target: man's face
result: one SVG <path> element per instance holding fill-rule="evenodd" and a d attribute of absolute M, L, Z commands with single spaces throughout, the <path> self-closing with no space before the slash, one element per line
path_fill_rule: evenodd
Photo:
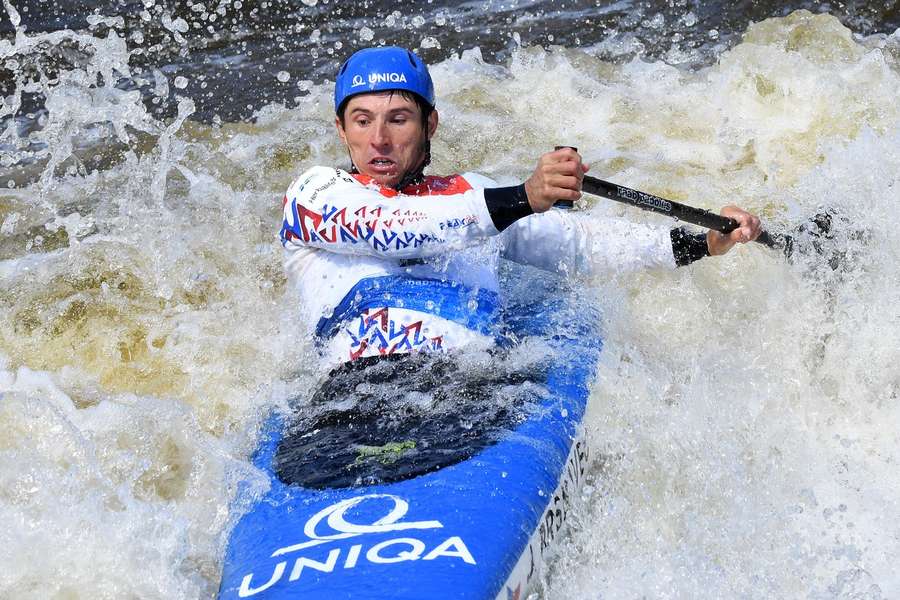
<path fill-rule="evenodd" d="M 428 133 L 423 130 L 421 110 L 417 103 L 397 92 L 378 92 L 353 96 L 345 106 L 343 127 L 336 117 L 336 124 L 340 137 L 348 147 L 352 161 L 360 172 L 370 176 L 381 185 L 390 187 L 400 182 L 404 175 L 418 167 L 424 159 L 424 142 L 432 136 L 436 128 L 438 120 L 436 110 L 430 114 L 427 123 Z"/>

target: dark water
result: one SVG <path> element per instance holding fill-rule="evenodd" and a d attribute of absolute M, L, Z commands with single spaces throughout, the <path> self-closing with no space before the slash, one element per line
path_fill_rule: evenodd
<path fill-rule="evenodd" d="M 381 484 L 410 479 L 462 461 L 493 444 L 524 418 L 527 412 L 538 409 L 546 373 L 532 364 L 520 365 L 505 351 L 495 350 L 484 355 L 485 363 L 460 355 L 396 355 L 363 358 L 336 368 L 316 391 L 313 398 L 295 413 L 276 451 L 273 466 L 278 477 L 285 483 L 320 489 Z"/>
<path fill-rule="evenodd" d="M 331 78 L 340 62 L 361 46 L 395 44 L 415 48 L 428 62 L 437 62 L 465 49 L 479 47 L 487 61 L 503 61 L 517 45 L 580 47 L 599 45 L 596 52 L 605 58 L 627 59 L 636 55 L 694 67 L 713 62 L 723 49 L 737 42 L 749 23 L 787 14 L 799 8 L 831 13 L 858 34 L 890 33 L 900 27 L 900 9 L 897 2 L 742 1 L 738 2 L 704 2 L 684 0 L 635 1 L 537 0 L 418 2 L 298 0 L 119 1 L 111 0 L 12 0 L 26 32 L 88 31 L 95 36 L 106 36 L 110 27 L 127 40 L 134 72 L 117 83 L 122 89 L 141 88 L 147 104 L 158 116 L 174 116 L 177 96 L 189 96 L 196 104 L 195 120 L 247 121 L 261 107 L 274 102 L 292 105 L 310 85 Z M 47 78 L 84 60 L 87 50 L 72 41 L 5 65 L 0 72 L 0 91 L 7 97 L 31 81 Z M 24 94 L 19 117 L 38 111 L 43 103 L 40 93 Z M 152 70 L 157 69 L 176 86 L 161 94 Z M 11 40 L 14 28 L 7 14 L 0 22 L 0 35 Z M 91 15 L 122 18 L 117 22 L 98 23 Z"/>

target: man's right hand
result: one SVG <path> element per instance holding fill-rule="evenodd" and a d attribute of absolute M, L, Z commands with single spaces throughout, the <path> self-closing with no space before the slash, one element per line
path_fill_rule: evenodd
<path fill-rule="evenodd" d="M 533 173 L 524 184 L 529 203 L 534 213 L 540 213 L 549 210 L 558 200 L 566 200 L 575 201 L 581 197 L 581 189 L 584 174 L 588 171 L 589 166 L 582 163 L 580 155 L 574 150 L 570 148 L 563 148 L 541 156 Z"/>

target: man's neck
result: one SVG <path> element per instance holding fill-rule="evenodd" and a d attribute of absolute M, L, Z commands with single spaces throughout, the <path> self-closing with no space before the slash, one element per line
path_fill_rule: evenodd
<path fill-rule="evenodd" d="M 425 178 L 424 173 L 425 168 L 431 163 L 430 140 L 426 140 L 424 144 L 424 156 L 419 166 L 409 171 L 393 186 L 387 186 L 399 192 L 408 187 L 414 185 L 418 185 L 424 182 Z M 360 174 L 359 170 L 353 162 L 351 157 L 351 163 L 350 174 Z"/>

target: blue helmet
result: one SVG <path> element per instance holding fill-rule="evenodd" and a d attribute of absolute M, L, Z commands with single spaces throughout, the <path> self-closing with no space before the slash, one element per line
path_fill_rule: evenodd
<path fill-rule="evenodd" d="M 335 113 L 339 112 L 341 106 L 348 98 L 358 94 L 378 91 L 401 90 L 411 92 L 422 98 L 432 109 L 435 104 L 433 83 L 425 63 L 412 51 L 397 47 L 378 47 L 359 50 L 343 63 L 337 74 L 335 90 Z"/>

